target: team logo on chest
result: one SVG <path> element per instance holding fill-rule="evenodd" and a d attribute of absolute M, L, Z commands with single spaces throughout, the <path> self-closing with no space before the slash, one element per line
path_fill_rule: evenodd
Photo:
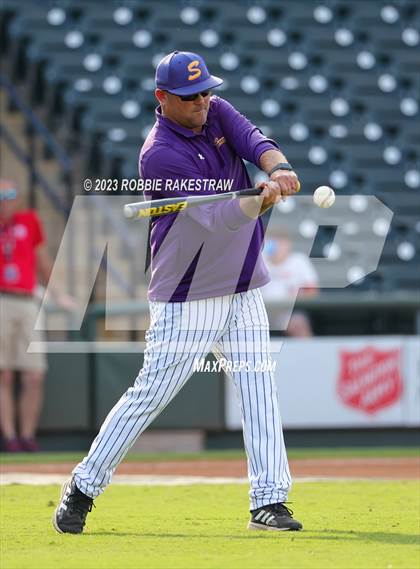
<path fill-rule="evenodd" d="M 14 234 L 15 238 L 21 240 L 26 238 L 28 234 L 28 231 L 25 225 L 21 224 L 17 224 L 14 228 Z"/>
<path fill-rule="evenodd" d="M 219 137 L 215 137 L 213 143 L 214 141 L 214 145 L 218 148 L 226 142 L 225 137 L 221 136 L 223 137 L 217 138 Z"/>

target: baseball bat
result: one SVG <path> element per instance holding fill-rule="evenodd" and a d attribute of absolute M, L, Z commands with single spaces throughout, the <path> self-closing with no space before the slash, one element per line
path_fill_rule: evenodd
<path fill-rule="evenodd" d="M 232 192 L 228 192 L 221 194 L 215 194 L 203 196 L 177 197 L 131 203 L 124 206 L 124 216 L 129 219 L 148 218 L 179 212 L 185 209 L 226 200 L 230 200 L 252 196 L 257 196 L 261 194 L 264 189 L 254 188 L 250 188 Z M 300 190 L 300 185 L 298 191 Z"/>
<path fill-rule="evenodd" d="M 201 196 L 177 197 L 131 203 L 124 206 L 124 214 L 126 218 L 131 219 L 154 217 L 179 212 L 187 208 L 195 207 L 220 201 L 237 199 L 243 197 L 256 196 L 262 193 L 263 189 L 252 188 L 230 192 L 226 192 L 222 194 L 216 194 Z"/>

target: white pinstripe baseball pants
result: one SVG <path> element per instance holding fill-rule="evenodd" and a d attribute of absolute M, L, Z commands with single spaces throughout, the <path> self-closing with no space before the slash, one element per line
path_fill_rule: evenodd
<path fill-rule="evenodd" d="M 212 350 L 217 358 L 223 357 L 228 360 L 254 362 L 270 361 L 269 334 L 267 316 L 259 288 L 242 293 L 182 303 L 150 302 L 150 327 L 146 335 L 147 342 L 143 366 L 133 386 L 129 388 L 109 413 L 91 447 L 89 453 L 73 471 L 77 485 L 81 491 L 92 497 L 98 496 L 111 481 L 113 472 L 138 437 L 160 413 L 179 391 L 193 373 L 194 363 Z M 286 501 L 291 484 L 291 480 L 283 437 L 275 383 L 271 371 L 232 371 L 232 376 L 241 408 L 245 448 L 248 459 L 248 473 L 250 484 L 250 509 L 255 509 L 267 504 Z"/>

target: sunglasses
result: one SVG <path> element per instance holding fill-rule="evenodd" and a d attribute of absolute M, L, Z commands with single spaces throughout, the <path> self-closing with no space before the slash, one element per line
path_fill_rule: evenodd
<path fill-rule="evenodd" d="M 212 91 L 208 90 L 206 91 L 202 91 L 202 92 L 189 95 L 178 95 L 182 101 L 195 101 L 200 95 L 204 98 L 208 96 L 211 92 Z"/>
<path fill-rule="evenodd" d="M 17 193 L 16 189 L 12 188 L 9 189 L 0 191 L 0 201 L 7 200 L 12 200 L 16 198 L 17 197 Z"/>

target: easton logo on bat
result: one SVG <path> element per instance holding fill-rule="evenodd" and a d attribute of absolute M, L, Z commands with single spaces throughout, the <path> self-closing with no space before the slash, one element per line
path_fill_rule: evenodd
<path fill-rule="evenodd" d="M 170 204 L 158 207 L 153 207 L 146 209 L 142 209 L 137 212 L 138 217 L 146 217 L 163 215 L 165 214 L 178 212 L 182 210 L 187 207 L 187 201 L 183 201 L 178 203 Z"/>

